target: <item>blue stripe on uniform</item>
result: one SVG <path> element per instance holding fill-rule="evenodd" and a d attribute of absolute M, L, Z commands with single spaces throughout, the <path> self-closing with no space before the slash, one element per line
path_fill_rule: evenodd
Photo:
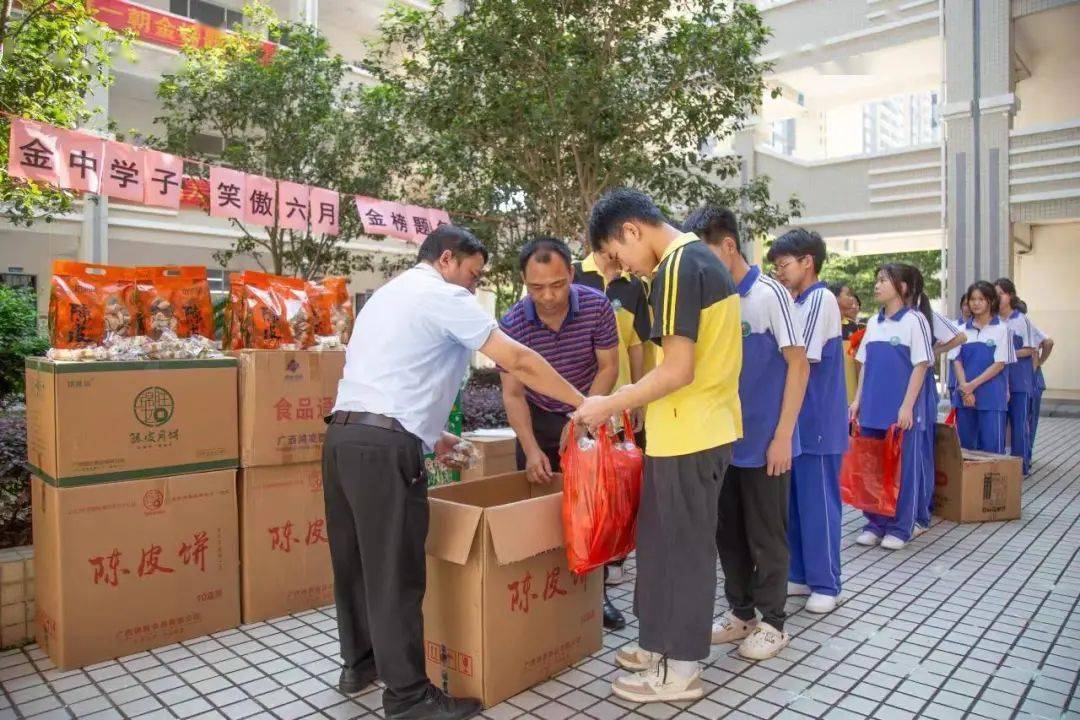
<path fill-rule="evenodd" d="M 786 326 L 790 337 L 793 341 L 797 336 L 793 320 L 790 314 L 789 302 L 787 301 L 790 297 L 785 289 L 780 286 L 778 282 L 761 274 L 758 280 L 771 289 L 776 296 Z"/>

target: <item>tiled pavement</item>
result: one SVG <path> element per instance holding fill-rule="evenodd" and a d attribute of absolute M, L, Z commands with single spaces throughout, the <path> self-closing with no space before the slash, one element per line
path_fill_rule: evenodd
<path fill-rule="evenodd" d="M 843 562 L 846 602 L 828 617 L 808 615 L 797 601 L 789 604 L 792 644 L 775 659 L 753 665 L 739 659 L 730 646 L 715 651 L 704 674 L 708 696 L 692 704 L 637 706 L 611 698 L 608 685 L 617 673 L 610 649 L 636 636 L 636 621 L 621 634 L 604 636 L 607 649 L 549 681 L 486 712 L 494 720 L 517 717 L 562 718 L 805 718 L 906 720 L 910 718 L 1080 718 L 1080 461 L 1080 420 L 1043 419 L 1034 475 L 1025 482 L 1023 518 L 1014 522 L 960 525 L 942 521 L 904 550 L 892 553 L 853 544 L 861 523 L 856 512 L 845 512 Z M 379 716 L 381 690 L 373 689 L 352 702 L 332 690 L 337 674 L 333 607 L 271 622 L 255 625 L 72 672 L 58 673 L 37 646 L 0 654 L 0 720 L 8 718 L 246 718 L 345 718 Z M 633 586 L 629 583 L 613 590 L 615 602 L 628 611 Z"/>

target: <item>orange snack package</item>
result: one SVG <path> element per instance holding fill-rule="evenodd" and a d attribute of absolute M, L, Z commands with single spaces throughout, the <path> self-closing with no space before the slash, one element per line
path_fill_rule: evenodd
<path fill-rule="evenodd" d="M 347 287 L 347 277 L 334 276 L 318 281 L 308 282 L 308 291 L 314 315 L 315 335 L 320 337 L 333 336 L 338 337 L 343 344 L 347 344 L 351 333 L 354 317 L 352 300 Z"/>
<path fill-rule="evenodd" d="M 197 335 L 213 339 L 213 311 L 205 268 L 200 266 L 169 266 L 165 267 L 137 267 L 137 293 L 141 334 L 159 339 L 164 331 L 172 331 L 181 339 Z"/>
<path fill-rule="evenodd" d="M 243 321 L 246 315 L 245 288 L 243 272 L 230 274 L 229 296 L 224 308 L 222 350 L 238 350 L 244 348 Z"/>
<path fill-rule="evenodd" d="M 280 298 L 284 304 L 285 310 L 285 316 L 291 332 L 292 342 L 302 349 L 312 347 L 315 343 L 315 337 L 312 306 L 307 293 L 307 285 L 304 279 L 279 276 L 270 276 L 272 289 Z"/>
<path fill-rule="evenodd" d="M 49 308 L 50 340 L 53 348 L 64 349 L 83 348 L 101 344 L 107 336 L 131 337 L 135 334 L 136 309 L 134 300 L 135 286 L 135 273 L 132 269 L 113 266 L 92 264 L 66 260 L 58 260 L 53 263 Z"/>
<path fill-rule="evenodd" d="M 242 347 L 254 349 L 277 349 L 294 343 L 292 331 L 288 319 L 285 301 L 280 292 L 275 290 L 275 276 L 247 270 L 244 274 L 244 316 L 241 320 L 242 336 Z"/>

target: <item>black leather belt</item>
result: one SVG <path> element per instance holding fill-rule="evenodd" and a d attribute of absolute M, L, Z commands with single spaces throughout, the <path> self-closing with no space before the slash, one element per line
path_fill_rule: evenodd
<path fill-rule="evenodd" d="M 400 423 L 397 419 L 375 413 L 364 412 L 337 411 L 326 418 L 327 424 L 338 424 L 345 425 L 356 424 L 369 426 L 412 435 Z"/>

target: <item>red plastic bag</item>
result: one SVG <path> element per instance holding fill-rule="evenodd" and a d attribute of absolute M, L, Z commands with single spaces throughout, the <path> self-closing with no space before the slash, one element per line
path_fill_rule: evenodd
<path fill-rule="evenodd" d="M 956 427 L 957 423 L 957 408 L 952 408 L 950 412 L 946 418 L 944 424 L 951 427 Z"/>
<path fill-rule="evenodd" d="M 903 432 L 897 425 L 891 425 L 884 438 L 863 437 L 855 425 L 848 449 L 843 458 L 840 476 L 841 499 L 843 503 L 864 511 L 890 517 L 895 516 L 901 477 L 901 459 Z"/>
<path fill-rule="evenodd" d="M 563 514 L 564 534 L 569 567 L 573 573 L 582 574 L 629 554 L 635 547 L 637 513 L 640 500 L 644 459 L 642 450 L 635 443 L 629 413 L 624 413 L 625 442 L 617 442 L 616 434 L 606 423 L 600 427 L 593 443 L 584 449 L 578 442 L 575 425 L 571 420 L 566 443 L 561 452 L 560 459 L 563 478 Z"/>

